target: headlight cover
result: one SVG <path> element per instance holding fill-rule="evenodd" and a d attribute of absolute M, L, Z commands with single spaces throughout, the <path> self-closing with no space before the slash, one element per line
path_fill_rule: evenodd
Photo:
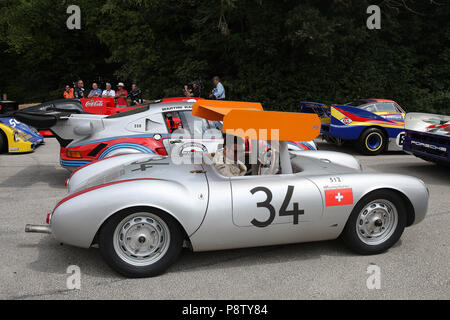
<path fill-rule="evenodd" d="M 18 132 L 19 131 L 14 131 L 13 135 L 14 137 L 14 141 L 17 142 L 20 140 L 20 136 Z"/>

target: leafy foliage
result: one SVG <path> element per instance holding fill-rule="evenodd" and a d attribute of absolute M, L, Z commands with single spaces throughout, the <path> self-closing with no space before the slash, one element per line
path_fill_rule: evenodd
<path fill-rule="evenodd" d="M 269 108 L 297 112 L 299 100 L 310 100 L 328 103 L 344 103 L 354 99 L 372 97 L 393 99 L 409 111 L 450 113 L 450 7 L 447 1 L 377 1 L 382 10 L 382 30 L 367 30 L 366 25 L 368 1 L 354 0 L 184 0 L 99 0 L 95 1 L 3 0 L 0 4 L 0 49 L 2 53 L 0 89 L 18 101 L 49 100 L 60 96 L 64 85 L 82 78 L 88 85 L 95 80 L 103 86 L 105 81 L 137 82 L 149 99 L 180 95 L 183 84 L 196 79 L 202 80 L 204 85 L 203 96 L 207 95 L 212 88 L 211 77 L 221 75 L 228 99 L 260 101 Z M 71 4 L 80 5 L 82 13 L 82 30 L 68 30 L 65 25 L 68 15 L 65 9 Z"/>

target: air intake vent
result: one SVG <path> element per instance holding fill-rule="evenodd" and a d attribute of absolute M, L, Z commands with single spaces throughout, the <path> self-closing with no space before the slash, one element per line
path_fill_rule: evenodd
<path fill-rule="evenodd" d="M 88 156 L 93 157 L 94 157 L 103 149 L 108 145 L 104 143 L 101 143 L 95 147 L 88 155 Z"/>

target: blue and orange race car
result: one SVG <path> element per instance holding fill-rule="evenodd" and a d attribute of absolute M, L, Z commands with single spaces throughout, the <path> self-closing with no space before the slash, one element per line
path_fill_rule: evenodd
<path fill-rule="evenodd" d="M 394 100 L 378 99 L 362 99 L 342 105 L 335 104 L 328 106 L 320 103 L 310 102 L 301 102 L 301 112 L 318 114 L 322 122 L 321 133 L 325 140 L 335 143 L 340 144 L 346 141 L 354 141 L 359 150 L 364 154 L 371 155 L 376 155 L 387 150 L 401 150 L 404 137 L 404 120 L 405 112 Z"/>

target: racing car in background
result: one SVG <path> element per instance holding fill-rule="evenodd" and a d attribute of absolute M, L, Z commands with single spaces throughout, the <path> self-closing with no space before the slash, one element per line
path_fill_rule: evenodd
<path fill-rule="evenodd" d="M 15 117 L 26 123 L 42 128 L 49 128 L 60 144 L 60 162 L 63 167 L 71 171 L 90 162 L 121 154 L 132 153 L 141 153 L 156 154 L 164 156 L 168 154 L 168 149 L 179 155 L 195 152 L 215 152 L 223 143 L 221 132 L 222 124 L 218 121 L 213 121 L 199 118 L 192 115 L 192 106 L 197 99 L 185 99 L 181 101 L 175 99 L 151 104 L 112 115 L 97 115 L 82 113 L 71 113 L 69 109 L 39 113 L 22 111 L 16 112 Z M 289 149 L 294 151 L 303 150 L 317 150 L 313 141 L 289 141 Z M 263 109 L 260 103 L 245 103 L 246 107 L 250 105 L 258 109 Z M 215 105 L 220 106 L 223 101 L 213 101 Z M 234 102 L 235 105 L 242 105 L 242 102 Z M 252 147 L 247 142 L 247 148 Z"/>
<path fill-rule="evenodd" d="M 328 106 L 320 103 L 310 102 L 301 102 L 300 105 L 301 112 L 308 113 L 316 113 L 321 119 L 322 124 L 321 133 L 324 139 L 330 142 L 340 144 L 346 141 L 354 141 L 361 153 L 368 155 L 377 155 L 386 150 L 401 150 L 404 133 L 404 120 L 405 112 L 394 100 L 378 99 L 362 99 L 342 105 L 335 104 Z"/>
<path fill-rule="evenodd" d="M 4 100 L 0 100 L 0 115 L 3 114 L 13 111 L 14 111 L 18 110 L 19 106 L 19 104 L 15 101 Z"/>
<path fill-rule="evenodd" d="M 349 248 L 360 254 L 376 254 L 386 251 L 399 240 L 405 228 L 418 223 L 426 217 L 429 194 L 426 185 L 418 178 L 393 174 L 362 173 L 359 161 L 350 155 L 327 151 L 289 152 L 286 141 L 299 140 L 312 140 L 319 134 L 320 122 L 316 115 L 264 111 L 255 104 L 244 107 L 234 102 L 224 102 L 220 106 L 204 99 L 194 104 L 191 115 L 209 121 L 223 121 L 222 132 L 231 131 L 242 138 L 248 139 L 247 132 L 254 129 L 255 139 L 279 140 L 279 146 L 266 151 L 263 162 L 254 163 L 246 176 L 226 177 L 217 171 L 208 154 L 204 153 L 199 162 L 174 163 L 172 158 L 158 155 L 130 154 L 106 158 L 82 167 L 72 175 L 67 184 L 69 194 L 57 204 L 47 216 L 47 225 L 26 225 L 25 232 L 51 233 L 60 242 L 86 249 L 97 244 L 106 263 L 117 272 L 128 277 L 146 277 L 160 274 L 173 264 L 184 246 L 196 251 L 206 251 L 327 240 L 341 238 Z M 172 105 L 170 110 L 183 110 Z M 160 112 L 150 119 L 161 117 Z M 277 129 L 275 138 L 272 129 Z"/>
<path fill-rule="evenodd" d="M 30 152 L 34 151 L 37 146 L 43 143 L 43 136 L 39 134 L 36 130 L 20 122 L 13 118 L 9 117 L 4 117 L 0 116 L 0 153 L 4 152 L 11 153 L 21 153 Z"/>
<path fill-rule="evenodd" d="M 61 112 L 80 113 L 86 113 L 104 115 L 112 115 L 144 106 L 150 103 L 169 102 L 196 101 L 200 98 L 166 98 L 152 101 L 148 103 L 132 106 L 117 106 L 115 98 L 104 97 L 95 97 L 93 98 L 71 99 L 61 99 L 47 102 L 22 109 L 22 112 L 31 113 L 57 113 Z M 37 128 L 41 135 L 48 137 L 53 136 L 52 132 L 46 128 L 41 128 L 37 127 Z"/>
<path fill-rule="evenodd" d="M 450 116 L 424 113 L 408 113 L 405 118 L 405 134 L 403 146 L 404 151 L 422 159 L 440 164 L 450 164 Z"/>

